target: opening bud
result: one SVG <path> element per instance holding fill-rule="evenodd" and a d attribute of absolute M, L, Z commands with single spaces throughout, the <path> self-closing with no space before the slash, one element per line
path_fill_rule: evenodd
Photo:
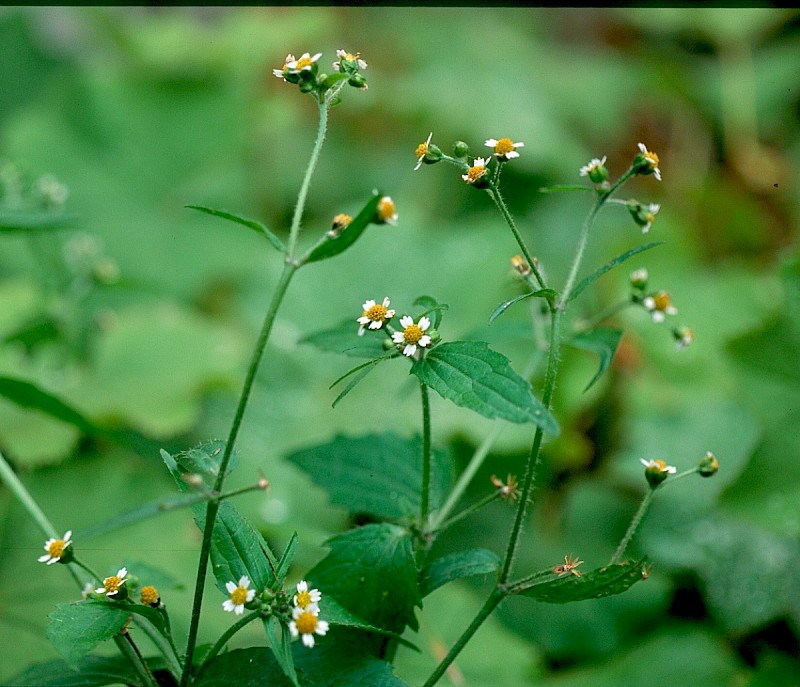
<path fill-rule="evenodd" d="M 664 482 L 670 474 L 676 474 L 676 467 L 668 465 L 661 459 L 647 461 L 643 459 L 640 461 L 645 467 L 645 477 L 650 487 L 654 489 Z"/>
<path fill-rule="evenodd" d="M 630 273 L 629 278 L 630 283 L 633 288 L 642 291 L 646 289 L 649 277 L 648 272 L 646 268 L 641 268 Z"/>

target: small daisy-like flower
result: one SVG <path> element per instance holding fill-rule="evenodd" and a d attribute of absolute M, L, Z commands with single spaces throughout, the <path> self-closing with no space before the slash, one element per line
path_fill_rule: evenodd
<path fill-rule="evenodd" d="M 223 602 L 223 609 L 228 612 L 233 612 L 238 615 L 244 614 L 244 605 L 252 601 L 256 593 L 256 589 L 249 589 L 250 581 L 247 576 L 243 576 L 238 580 L 238 585 L 232 581 L 227 582 L 225 586 L 230 596 L 231 597 Z"/>
<path fill-rule="evenodd" d="M 45 542 L 44 549 L 47 553 L 38 558 L 38 562 L 42 562 L 50 565 L 59 562 L 65 555 L 72 542 L 71 540 L 72 530 L 66 532 L 62 539 L 51 538 Z"/>
<path fill-rule="evenodd" d="M 385 297 L 381 305 L 372 300 L 367 300 L 362 306 L 363 312 L 361 317 L 357 318 L 357 321 L 361 326 L 358 333 L 361 337 L 367 328 L 375 330 L 381 328 L 383 324 L 395 315 L 395 309 L 389 309 L 390 299 Z"/>
<path fill-rule="evenodd" d="M 510 503 L 514 503 L 521 493 L 521 491 L 518 487 L 518 482 L 516 477 L 510 474 L 509 473 L 506 483 L 499 479 L 496 475 L 492 475 L 490 479 L 493 485 L 499 490 L 501 499 L 506 500 Z"/>
<path fill-rule="evenodd" d="M 666 315 L 674 315 L 678 312 L 671 302 L 671 297 L 669 293 L 663 290 L 645 298 L 642 303 L 647 310 L 650 311 L 653 321 L 660 323 L 664 321 Z"/>
<path fill-rule="evenodd" d="M 576 556 L 564 556 L 564 564 L 558 564 L 552 568 L 552 572 L 562 576 L 571 573 L 577 577 L 581 577 L 581 573 L 576 568 L 584 563 Z"/>
<path fill-rule="evenodd" d="M 643 207 L 644 216 L 646 223 L 642 227 L 642 233 L 647 233 L 650 229 L 655 219 L 655 215 L 657 214 L 660 209 L 660 205 L 655 203 L 651 203 L 645 210 Z"/>
<path fill-rule="evenodd" d="M 467 173 L 462 175 L 462 179 L 469 184 L 473 184 L 479 181 L 487 172 L 486 160 L 483 158 L 475 158 L 472 167 L 470 167 Z"/>
<path fill-rule="evenodd" d="M 273 75 L 279 78 L 283 78 L 285 82 L 285 75 L 289 73 L 289 63 L 295 63 L 296 61 L 294 55 L 288 54 L 282 68 L 273 70 Z"/>
<path fill-rule="evenodd" d="M 160 596 L 157 588 L 151 585 L 142 586 L 140 593 L 140 599 L 142 604 L 157 607 L 160 605 Z"/>
<path fill-rule="evenodd" d="M 607 156 L 603 156 L 602 159 L 594 158 L 587 164 L 580 168 L 579 172 L 580 176 L 587 176 L 595 183 L 600 183 L 604 181 L 608 178 L 608 172 L 605 167 Z"/>
<path fill-rule="evenodd" d="M 307 581 L 303 580 L 296 584 L 297 593 L 293 596 L 293 603 L 295 607 L 317 614 L 319 610 L 318 605 L 322 597 L 321 592 L 317 589 L 313 589 L 309 590 Z"/>
<path fill-rule="evenodd" d="M 681 350 L 691 345 L 694 341 L 694 335 L 692 330 L 684 325 L 673 329 L 673 336 L 675 339 L 677 350 Z"/>
<path fill-rule="evenodd" d="M 357 64 L 358 68 L 361 70 L 367 69 L 367 64 L 364 60 L 360 58 L 360 52 L 352 54 L 344 50 L 337 50 L 336 55 L 342 60 Z M 332 66 L 334 70 L 338 72 L 341 71 L 341 65 L 340 61 L 335 61 Z"/>
<path fill-rule="evenodd" d="M 510 138 L 502 138 L 500 139 L 489 139 L 484 142 L 486 146 L 493 148 L 494 152 L 493 155 L 501 161 L 505 161 L 519 157 L 520 153 L 516 152 L 516 148 L 524 147 L 524 142 L 513 143 Z"/>
<path fill-rule="evenodd" d="M 380 200 L 377 206 L 376 213 L 377 223 L 385 223 L 393 225 L 397 225 L 398 215 L 395 204 L 390 196 L 383 196 Z"/>
<path fill-rule="evenodd" d="M 664 481 L 671 474 L 675 474 L 677 471 L 676 467 L 667 464 L 662 460 L 658 459 L 648 461 L 644 459 L 639 460 L 645 467 L 645 476 L 650 486 L 654 488 Z"/>
<path fill-rule="evenodd" d="M 322 636 L 327 633 L 329 626 L 328 621 L 320 620 L 316 614 L 298 606 L 293 609 L 293 619 L 289 624 L 289 629 L 292 636 L 295 637 L 301 636 L 303 644 L 309 648 L 313 648 L 315 641 L 314 634 Z"/>
<path fill-rule="evenodd" d="M 316 53 L 313 57 L 307 52 L 302 54 L 300 58 L 294 59 L 292 55 L 288 55 L 284 66 L 284 70 L 290 73 L 298 73 L 304 71 L 311 71 L 318 60 L 321 56 L 322 53 Z"/>
<path fill-rule="evenodd" d="M 430 144 L 432 137 L 432 132 L 431 132 L 424 143 L 419 144 L 416 149 L 415 154 L 418 159 L 417 164 L 414 169 L 414 171 L 418 170 L 422 165 L 425 157 L 428 153 Z"/>
<path fill-rule="evenodd" d="M 394 343 L 404 345 L 403 351 L 403 355 L 410 357 L 415 355 L 417 351 L 417 347 L 423 348 L 429 346 L 432 340 L 430 336 L 425 333 L 430 326 L 430 320 L 426 317 L 421 317 L 418 323 L 415 323 L 412 317 L 406 315 L 399 321 L 404 330 L 392 333 L 392 339 Z"/>
<path fill-rule="evenodd" d="M 653 174 L 657 180 L 661 181 L 661 175 L 659 167 L 659 157 L 655 152 L 649 151 L 643 143 L 638 143 L 638 147 L 640 152 L 636 157 L 634 161 L 634 165 L 637 174 L 642 174 L 644 175 Z"/>
<path fill-rule="evenodd" d="M 103 582 L 103 587 L 95 588 L 95 592 L 99 594 L 104 594 L 109 597 L 115 596 L 122 599 L 125 592 L 124 584 L 127 580 L 127 569 L 123 567 L 115 575 L 105 578 Z"/>

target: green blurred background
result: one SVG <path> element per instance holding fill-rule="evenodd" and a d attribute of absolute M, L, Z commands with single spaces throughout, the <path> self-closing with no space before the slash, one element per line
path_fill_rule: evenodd
<path fill-rule="evenodd" d="M 297 578 L 324 554 L 324 539 L 350 523 L 284 455 L 335 435 L 418 431 L 418 399 L 402 364 L 378 369 L 335 410 L 328 384 L 349 368 L 350 360 L 302 345 L 303 336 L 358 315 L 362 300 L 389 295 L 401 311 L 423 292 L 451 305 L 440 331 L 447 340 L 472 335 L 489 341 L 523 369 L 531 345 L 519 337 L 527 309 L 512 310 L 492 328 L 485 324 L 495 305 L 518 292 L 508 266 L 515 246 L 487 197 L 465 186 L 451 166 L 415 167 L 414 148 L 431 132 L 443 148 L 462 138 L 478 152 L 486 138 L 508 136 L 526 146 L 503 176 L 508 204 L 549 278 L 561 285 L 587 204 L 582 194 L 541 195 L 540 185 L 579 182 L 578 167 L 605 154 L 613 176 L 626 169 L 640 140 L 660 155 L 663 181 L 638 177 L 621 194 L 663 205 L 648 239 L 667 242 L 601 279 L 574 307 L 583 316 L 626 295 L 628 268 L 648 267 L 654 288 L 666 288 L 697 342 L 678 354 L 667 330 L 636 309 L 616 319 L 627 332 L 609 375 L 588 393 L 581 392 L 598 363 L 589 353 L 568 350 L 556 402 L 564 433 L 547 447 L 535 517 L 518 568 L 538 569 L 577 553 L 591 569 L 608 561 L 643 491 L 639 458 L 662 458 L 684 470 L 713 449 L 722 467 L 714 480 L 687 480 L 662 493 L 634 546 L 655 563 L 649 581 L 618 597 L 560 607 L 513 599 L 480 631 L 449 678 L 454 685 L 800 685 L 800 466 L 797 428 L 800 421 L 800 271 L 796 253 L 799 197 L 795 166 L 800 150 L 800 12 L 783 10 L 695 9 L 588 10 L 411 8 L 60 8 L 0 9 L 0 154 L 4 210 L 37 202 L 26 189 L 47 173 L 70 187 L 66 210 L 79 218 L 69 229 L 36 235 L 0 234 L 0 373 L 30 380 L 72 402 L 99 425 L 131 427 L 152 441 L 138 451 L 83 436 L 74 428 L 0 400 L 0 447 L 61 532 L 72 528 L 82 555 L 105 575 L 143 560 L 176 578 L 162 592 L 180 637 L 185 635 L 199 536 L 185 511 L 81 542 L 81 531 L 173 488 L 153 446 L 177 450 L 226 436 L 245 366 L 281 262 L 258 236 L 183 208 L 190 203 L 225 208 L 260 220 L 284 236 L 317 121 L 313 102 L 271 74 L 288 53 L 321 52 L 327 65 L 338 48 L 362 51 L 370 90 L 348 92 L 336 109 L 305 217 L 306 241 L 319 235 L 337 212 L 356 212 L 376 186 L 393 196 L 400 214 L 399 227 L 373 227 L 345 256 L 301 271 L 284 304 L 244 424 L 232 487 L 252 483 L 261 469 L 271 481 L 270 494 L 245 496 L 239 503 L 279 551 L 296 529 L 301 541 L 294 574 Z M 31 662 L 55 656 L 45 636 L 48 612 L 76 594 L 64 571 L 36 563 L 43 537 L 5 490 L 0 490 L 0 685 Z M 418 685 L 476 611 L 488 586 L 461 584 L 439 590 L 426 600 L 416 655 L 400 650 L 397 673 Z M 462 465 L 493 424 L 436 398 L 433 439 Z M 643 241 L 625 209 L 611 208 L 600 217 L 586 257 L 586 271 Z M 474 486 L 474 496 L 485 494 L 491 473 L 520 472 L 531 429 L 507 426 Z M 498 504 L 456 531 L 453 546 L 471 544 L 502 550 L 512 515 L 508 506 Z M 217 590 L 209 589 L 201 640 L 213 640 L 228 623 Z M 236 635 L 239 647 L 263 642 L 256 631 Z"/>

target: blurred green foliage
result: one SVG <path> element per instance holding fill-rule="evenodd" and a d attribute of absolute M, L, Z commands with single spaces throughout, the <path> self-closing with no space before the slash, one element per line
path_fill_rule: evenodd
<path fill-rule="evenodd" d="M 300 575 L 322 557 L 324 539 L 347 526 L 347 515 L 285 457 L 333 436 L 390 430 L 410 438 L 419 424 L 413 384 L 396 367 L 380 366 L 334 410 L 328 385 L 351 365 L 300 341 L 357 314 L 363 300 L 390 295 L 399 308 L 424 292 L 451 306 L 439 328 L 446 341 L 477 332 L 523 368 L 530 352 L 518 333 L 527 309 L 518 305 L 490 328 L 485 323 L 496 306 L 516 293 L 508 261 L 516 249 L 489 202 L 442 165 L 413 172 L 415 147 L 432 131 L 439 146 L 461 138 L 479 152 L 486 137 L 525 140 L 524 155 L 504 173 L 504 194 L 549 278 L 561 284 L 585 208 L 581 195 L 540 195 L 540 185 L 576 182 L 580 165 L 605 153 L 612 174 L 622 173 L 642 140 L 660 155 L 664 182 L 636 179 L 625 192 L 663 205 L 650 236 L 668 242 L 604 276 L 574 304 L 586 317 L 625 294 L 627 268 L 647 266 L 655 287 L 668 289 L 697 342 L 678 354 L 667 330 L 631 308 L 614 319 L 626 332 L 607 376 L 584 394 L 598 363 L 592 354 L 570 349 L 555 398 L 562 435 L 547 446 L 534 518 L 519 563 L 537 570 L 576 552 L 594 568 L 612 553 L 644 488 L 638 458 L 662 458 L 685 470 L 711 448 L 722 467 L 714 480 L 688 480 L 660 495 L 634 547 L 654 561 L 650 580 L 621 596 L 560 607 L 511 598 L 457 662 L 452 684 L 620 685 L 797 685 L 800 626 L 800 455 L 799 446 L 800 263 L 796 251 L 799 199 L 795 165 L 800 156 L 800 16 L 796 11 L 671 8 L 621 10 L 357 8 L 54 8 L 0 9 L 0 152 L 4 211 L 32 210 L 10 192 L 50 173 L 69 188 L 70 227 L 0 233 L 0 374 L 25 379 L 63 398 L 100 426 L 131 429 L 173 451 L 226 435 L 250 347 L 281 264 L 261 238 L 184 208 L 188 203 L 220 208 L 260 220 L 283 239 L 315 125 L 315 107 L 271 74 L 289 52 L 359 50 L 368 63 L 369 91 L 350 94 L 336 109 L 304 222 L 309 237 L 321 234 L 337 212 L 356 213 L 375 187 L 390 193 L 399 208 L 400 227 L 373 227 L 345 257 L 315 265 L 297 279 L 281 313 L 243 425 L 239 486 L 264 471 L 272 484 L 269 496 L 248 495 L 236 503 L 281 551 L 295 529 L 300 538 L 293 575 Z M 83 543 L 80 531 L 171 490 L 157 451 L 126 449 L 0 399 L 0 447 L 61 531 L 68 529 L 101 572 L 143 558 L 183 583 L 166 598 L 178 636 L 185 633 L 199 536 L 183 510 Z M 34 660 L 55 656 L 44 635 L 48 612 L 75 594 L 62 572 L 35 563 L 43 538 L 5 491 L 0 491 L 0 647 L 0 683 Z M 397 673 L 413 685 L 425 677 L 481 603 L 476 587 L 466 582 L 440 589 L 426 599 L 416 654 L 400 649 Z M 433 400 L 434 441 L 463 464 L 493 425 L 437 398 Z M 599 220 L 588 251 L 585 274 L 642 241 L 626 210 L 610 208 Z M 496 503 L 457 529 L 457 545 L 502 550 L 512 516 L 506 504 Z M 485 495 L 489 476 L 520 470 L 530 429 L 507 425 L 470 492 Z M 228 624 L 210 587 L 202 641 L 210 641 Z M 256 630 L 237 635 L 236 647 L 261 642 Z"/>

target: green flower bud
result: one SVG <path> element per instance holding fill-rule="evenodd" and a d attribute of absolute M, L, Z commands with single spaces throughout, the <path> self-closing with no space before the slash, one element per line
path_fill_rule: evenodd
<path fill-rule="evenodd" d="M 668 465 L 662 460 L 653 460 L 647 461 L 643 459 L 640 461 L 645 467 L 645 477 L 650 487 L 654 489 L 667 479 L 670 474 L 674 474 L 677 469 L 673 466 Z"/>
<path fill-rule="evenodd" d="M 630 273 L 629 280 L 632 287 L 640 291 L 644 291 L 647 287 L 649 275 L 647 269 L 641 268 Z"/>
<path fill-rule="evenodd" d="M 348 79 L 348 84 L 356 88 L 361 88 L 366 89 L 367 85 L 366 80 L 364 76 L 360 74 L 355 74 Z"/>
<path fill-rule="evenodd" d="M 466 158 L 469 154 L 470 149 L 466 142 L 461 141 L 457 141 L 454 145 L 453 152 L 454 150 L 454 157 L 459 158 Z"/>
<path fill-rule="evenodd" d="M 697 468 L 698 473 L 703 477 L 710 477 L 716 474 L 719 469 L 719 464 L 717 459 L 713 453 L 709 451 L 700 461 Z"/>

